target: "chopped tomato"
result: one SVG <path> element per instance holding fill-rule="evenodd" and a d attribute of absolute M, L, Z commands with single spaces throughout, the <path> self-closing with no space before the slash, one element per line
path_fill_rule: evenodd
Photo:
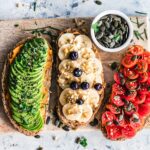
<path fill-rule="evenodd" d="M 125 80 L 123 74 L 119 72 L 120 73 L 117 72 L 115 73 L 114 74 L 114 79 L 117 84 L 119 84 L 123 85 L 125 82 Z"/>
<path fill-rule="evenodd" d="M 124 102 L 122 100 L 120 95 L 117 95 L 113 93 L 111 95 L 111 99 L 112 103 L 116 105 L 117 106 L 123 106 L 124 104 Z"/>
<path fill-rule="evenodd" d="M 146 60 L 147 63 L 150 64 L 150 53 L 148 52 L 144 52 L 143 55 L 143 59 Z"/>
<path fill-rule="evenodd" d="M 139 45 L 134 45 L 128 48 L 130 49 L 128 51 L 134 55 L 141 55 L 144 51 L 143 47 Z"/>
<path fill-rule="evenodd" d="M 134 79 L 138 78 L 139 75 L 136 70 L 127 68 L 124 68 L 124 75 L 130 79 Z"/>
<path fill-rule="evenodd" d="M 139 108 L 138 112 L 141 117 L 145 117 L 149 115 L 150 115 L 150 105 L 146 104 L 142 104 L 138 106 L 140 107 Z"/>
<path fill-rule="evenodd" d="M 130 119 L 130 123 L 131 127 L 132 127 L 137 130 L 143 125 L 143 119 L 141 119 L 138 113 L 134 113 L 134 115 L 133 113 Z"/>
<path fill-rule="evenodd" d="M 124 90 L 122 86 L 116 83 L 114 83 L 112 87 L 112 92 L 116 93 L 116 94 L 120 95 L 124 94 L 125 91 Z"/>
<path fill-rule="evenodd" d="M 142 83 L 147 81 L 148 79 L 148 73 L 146 72 L 143 73 L 139 75 L 141 76 L 139 76 L 138 81 Z"/>
<path fill-rule="evenodd" d="M 109 111 L 105 111 L 102 115 L 102 126 L 105 126 L 107 123 L 112 122 L 113 122 L 114 119 L 116 119 L 116 117 L 113 113 Z"/>
<path fill-rule="evenodd" d="M 137 87 L 137 81 L 136 80 L 132 81 L 128 81 L 130 80 L 126 81 L 125 85 L 127 89 L 132 90 L 136 89 Z"/>
<path fill-rule="evenodd" d="M 146 60 L 139 60 L 137 63 L 137 67 L 138 73 L 142 73 L 146 72 L 148 68 L 148 64 L 147 64 Z"/>
<path fill-rule="evenodd" d="M 135 99 L 135 102 L 133 103 L 140 104 L 141 104 L 145 102 L 146 96 L 147 95 L 141 94 L 143 95 L 139 94 L 138 94 Z"/>
<path fill-rule="evenodd" d="M 127 125 L 122 128 L 122 133 L 123 137 L 128 138 L 133 138 L 131 137 L 135 136 L 136 133 L 134 128 L 129 125 Z"/>
<path fill-rule="evenodd" d="M 121 111 L 121 109 L 115 105 L 113 104 L 107 104 L 106 107 L 108 109 L 114 114 L 119 114 Z"/>
<path fill-rule="evenodd" d="M 138 105 L 131 102 L 127 103 L 129 104 L 125 104 L 124 109 L 125 114 L 130 115 L 131 115 L 136 112 L 138 111 Z"/>
<path fill-rule="evenodd" d="M 136 64 L 138 60 L 139 59 L 133 59 L 134 57 L 134 55 L 130 54 L 126 54 L 122 60 L 121 64 L 125 67 L 127 68 L 131 68 L 136 65 Z"/>
<path fill-rule="evenodd" d="M 147 95 L 144 103 L 149 105 L 150 103 L 150 97 L 148 96 L 147 98 Z"/>
<path fill-rule="evenodd" d="M 126 91 L 124 98 L 129 101 L 135 101 L 135 97 L 137 96 L 137 91 L 135 90 L 131 91 L 127 90 L 129 91 Z"/>
<path fill-rule="evenodd" d="M 110 125 L 112 126 L 106 126 L 107 137 L 110 139 L 114 140 L 118 139 L 122 137 L 122 127 L 114 125 Z"/>
<path fill-rule="evenodd" d="M 147 94 L 149 93 L 147 87 L 140 87 L 140 90 L 139 88 L 138 93 L 142 95 Z"/>

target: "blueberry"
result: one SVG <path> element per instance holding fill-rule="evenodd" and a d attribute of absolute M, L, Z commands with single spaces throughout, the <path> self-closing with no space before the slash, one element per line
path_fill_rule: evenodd
<path fill-rule="evenodd" d="M 76 51 L 72 51 L 71 53 L 70 51 L 69 58 L 72 60 L 77 60 L 78 58 L 78 53 Z"/>
<path fill-rule="evenodd" d="M 76 100 L 76 102 L 78 105 L 82 105 L 84 102 L 83 100 L 79 98 L 79 99 Z"/>
<path fill-rule="evenodd" d="M 75 90 L 79 88 L 78 85 L 78 83 L 74 81 L 72 83 L 71 81 L 70 88 L 74 90 Z"/>
<path fill-rule="evenodd" d="M 75 68 L 73 72 L 74 76 L 76 77 L 80 77 L 82 74 L 82 70 L 78 68 Z"/>
<path fill-rule="evenodd" d="M 84 90 L 88 89 L 89 87 L 89 83 L 87 82 L 82 82 L 81 84 L 81 88 Z"/>
<path fill-rule="evenodd" d="M 102 88 L 102 84 L 100 83 L 96 83 L 94 86 L 94 87 L 96 90 L 100 90 Z"/>

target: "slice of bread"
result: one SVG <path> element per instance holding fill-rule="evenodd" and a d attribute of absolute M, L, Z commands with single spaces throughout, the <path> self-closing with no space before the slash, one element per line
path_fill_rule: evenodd
<path fill-rule="evenodd" d="M 60 119 L 63 123 L 64 124 L 72 128 L 73 129 L 75 129 L 81 126 L 85 126 L 89 124 L 89 122 L 91 122 L 94 118 L 100 107 L 102 103 L 102 101 L 104 97 L 104 90 L 105 86 L 104 77 L 103 71 L 102 69 L 101 75 L 100 75 L 102 79 L 102 88 L 99 92 L 98 95 L 99 93 L 99 98 L 98 105 L 93 111 L 93 113 L 90 119 L 86 122 L 80 122 L 75 120 L 75 121 L 68 120 L 64 115 L 62 111 L 62 106 L 60 102 L 59 101 L 58 99 L 57 112 Z M 67 33 L 71 33 L 75 35 L 75 36 L 83 34 L 81 35 L 85 34 L 83 33 L 77 29 L 73 29 L 69 28 L 70 29 L 67 29 L 61 32 L 59 38 L 62 34 Z M 100 51 L 96 48 L 94 44 L 92 44 L 92 49 L 94 52 L 97 59 L 101 62 L 101 60 Z M 58 84 L 58 95 L 60 95 L 62 91 L 62 90 L 59 86 Z M 60 63 L 61 62 L 59 58 L 58 57 L 57 65 L 57 69 Z"/>
<path fill-rule="evenodd" d="M 9 76 L 10 66 L 11 62 L 13 62 L 17 55 L 18 54 L 20 53 L 21 49 L 21 48 L 27 41 L 37 37 L 30 37 L 28 38 L 27 38 L 18 43 L 13 50 L 9 53 L 7 58 L 5 62 L 2 74 L 2 99 L 4 107 L 5 112 L 13 126 L 20 132 L 21 132 L 26 135 L 31 136 L 37 135 L 36 134 L 40 131 L 31 131 L 24 128 L 15 121 L 12 117 L 12 112 L 10 106 L 11 97 L 8 89 L 9 87 L 8 80 Z M 49 90 L 51 77 L 52 61 L 53 61 L 52 50 L 51 46 L 48 43 L 49 47 L 47 50 L 48 52 L 46 63 L 46 64 L 44 67 L 44 75 L 43 86 L 42 90 L 44 87 L 45 96 L 40 103 L 40 113 L 44 121 L 45 121 L 46 117 L 46 115 L 48 107 L 47 108 L 49 101 Z M 16 49 L 17 47 L 17 51 Z"/>

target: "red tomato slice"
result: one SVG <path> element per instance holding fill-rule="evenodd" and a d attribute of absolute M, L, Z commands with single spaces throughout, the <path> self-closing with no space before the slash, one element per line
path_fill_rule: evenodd
<path fill-rule="evenodd" d="M 124 102 L 122 100 L 120 95 L 117 95 L 114 93 L 111 94 L 111 99 L 112 103 L 116 105 L 117 106 L 123 106 L 124 104 Z"/>
<path fill-rule="evenodd" d="M 116 83 L 115 82 L 112 86 L 112 92 L 117 94 L 120 95 L 124 94 L 125 91 L 122 86 Z"/>
<path fill-rule="evenodd" d="M 125 104 L 124 109 L 125 114 L 130 115 L 131 115 L 136 112 L 138 111 L 138 105 L 131 102 L 127 103 L 129 104 Z"/>
<path fill-rule="evenodd" d="M 136 64 L 138 60 L 139 59 L 135 59 L 133 60 L 134 55 L 130 54 L 126 54 L 122 60 L 121 63 L 124 67 L 128 68 L 132 68 L 135 64 L 136 66 Z"/>
<path fill-rule="evenodd" d="M 112 122 L 113 124 L 113 120 L 117 118 L 116 117 L 113 113 L 109 111 L 105 111 L 102 115 L 102 126 L 105 126 L 108 122 Z"/>
<path fill-rule="evenodd" d="M 142 94 L 138 94 L 135 99 L 135 102 L 133 103 L 140 104 L 141 104 L 145 102 L 146 96 L 147 95 L 142 95 L 144 94 L 140 95 Z"/>
<path fill-rule="evenodd" d="M 137 96 L 137 91 L 133 90 L 135 91 L 126 91 L 124 98 L 129 101 L 133 101 L 131 102 L 135 101 L 135 97 Z"/>
<path fill-rule="evenodd" d="M 130 79 L 134 79 L 138 78 L 139 75 L 136 70 L 132 69 L 124 68 L 124 75 Z"/>
<path fill-rule="evenodd" d="M 143 124 L 143 119 L 141 119 L 138 113 L 134 113 L 131 117 L 130 119 L 130 123 L 131 127 L 132 127 L 137 130 L 140 129 Z"/>
<path fill-rule="evenodd" d="M 138 106 L 140 107 L 139 108 L 138 112 L 141 117 L 145 117 L 149 115 L 150 115 L 150 105 L 146 104 L 142 104 Z"/>
<path fill-rule="evenodd" d="M 136 80 L 132 81 L 126 81 L 125 85 L 127 89 L 132 90 L 136 89 L 137 88 L 137 84 Z"/>
<path fill-rule="evenodd" d="M 128 48 L 130 49 L 128 51 L 134 55 L 141 55 L 144 51 L 143 47 L 139 45 L 134 45 Z"/>
<path fill-rule="evenodd" d="M 129 125 L 127 125 L 122 128 L 122 133 L 123 137 L 128 138 L 133 138 L 131 137 L 135 136 L 136 133 L 134 128 Z"/>
<path fill-rule="evenodd" d="M 147 64 L 146 60 L 139 60 L 137 63 L 137 67 L 138 73 L 143 73 L 147 71 L 148 67 L 148 62 Z"/>
<path fill-rule="evenodd" d="M 114 140 L 118 139 L 122 137 L 122 127 L 114 125 L 110 125 L 112 126 L 106 126 L 107 137 L 112 140 Z"/>
<path fill-rule="evenodd" d="M 150 64 L 150 53 L 148 52 L 144 52 L 143 55 L 143 59 L 147 61 L 148 64 Z"/>
<path fill-rule="evenodd" d="M 121 109 L 115 105 L 113 104 L 107 104 L 106 107 L 108 109 L 114 114 L 119 114 L 121 111 Z"/>
<path fill-rule="evenodd" d="M 138 81 L 142 83 L 147 81 L 148 79 L 148 74 L 149 73 L 145 72 L 141 74 L 140 73 L 138 80 Z"/>

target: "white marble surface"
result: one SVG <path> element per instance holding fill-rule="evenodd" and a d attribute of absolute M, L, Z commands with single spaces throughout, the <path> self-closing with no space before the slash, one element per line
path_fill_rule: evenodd
<path fill-rule="evenodd" d="M 0 134 L 0 150 L 36 150 L 39 146 L 43 147 L 43 150 L 80 150 L 84 149 L 91 150 L 150 150 L 150 129 L 145 129 L 138 133 L 135 138 L 126 141 L 118 142 L 113 142 L 105 139 L 100 131 L 98 132 L 91 131 L 85 132 L 63 132 L 65 131 L 60 132 L 56 132 L 42 133 L 39 139 L 32 137 L 28 137 L 18 133 Z M 104 10 L 111 9 L 115 9 L 120 10 L 130 15 L 134 15 L 136 11 L 142 11 L 150 13 L 150 0 L 102 0 L 102 5 L 96 5 L 93 0 L 81 0 L 37 0 L 37 7 L 35 12 L 33 9 L 33 4 L 34 0 L 0 0 L 0 20 L 14 19 L 31 18 L 42 18 L 61 17 L 65 17 L 88 16 L 95 16 L 100 12 Z M 74 142 L 77 136 L 85 136 L 88 140 L 88 145 L 86 149 Z M 72 8 L 73 4 L 77 2 L 78 6 Z M 53 137 L 56 137 L 56 140 L 53 140 Z M 20 7 L 16 7 L 17 4 Z"/>

